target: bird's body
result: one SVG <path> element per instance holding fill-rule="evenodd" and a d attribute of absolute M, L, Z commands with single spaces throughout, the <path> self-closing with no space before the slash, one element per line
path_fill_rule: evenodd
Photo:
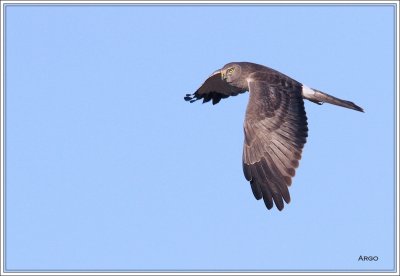
<path fill-rule="evenodd" d="M 263 199 L 267 208 L 271 209 L 274 203 L 280 211 L 284 208 L 284 202 L 289 203 L 291 198 L 287 187 L 291 185 L 291 179 L 295 174 L 295 169 L 298 167 L 304 145 L 308 134 L 307 119 L 304 107 L 303 98 L 318 104 L 325 102 L 364 112 L 363 109 L 351 102 L 339 99 L 315 89 L 310 88 L 291 78 L 277 71 L 262 65 L 246 62 L 233 62 L 227 64 L 221 69 L 214 72 L 195 93 L 186 95 L 185 100 L 192 102 L 203 99 L 203 103 L 210 101 L 216 105 L 221 99 L 249 91 L 250 95 L 245 117 L 244 128 L 243 170 L 246 178 L 250 182 L 253 193 L 256 199 Z"/>

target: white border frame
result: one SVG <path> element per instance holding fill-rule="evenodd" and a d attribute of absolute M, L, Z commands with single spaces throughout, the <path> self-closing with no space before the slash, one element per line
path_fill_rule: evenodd
<path fill-rule="evenodd" d="M 341 274 L 348 275 L 398 275 L 399 263 L 399 221 L 398 217 L 399 211 L 399 176 L 398 172 L 399 156 L 399 129 L 398 125 L 399 115 L 399 83 L 398 79 L 399 69 L 399 3 L 396 1 L 128 1 L 32 1 L 16 1 L 7 0 L 0 3 L 0 45 L 1 49 L 0 58 L 0 76 L 1 130 L 0 144 L 1 164 L 0 168 L 1 174 L 0 200 L 1 204 L 0 221 L 1 229 L 0 227 L 1 236 L 0 243 L 1 247 L 0 254 L 0 275 L 35 275 L 39 276 L 48 275 L 305 275 L 337 275 Z M 32 272 L 5 272 L 4 221 L 5 200 L 4 187 L 5 174 L 4 152 L 5 146 L 4 142 L 5 120 L 5 90 L 4 52 L 5 20 L 5 5 L 19 5 L 57 4 L 76 5 L 118 5 L 122 4 L 145 5 L 261 5 L 265 4 L 272 5 L 274 4 L 279 5 L 391 5 L 395 6 L 395 90 L 396 88 L 395 100 L 395 165 L 394 163 L 396 184 L 395 191 L 395 201 L 396 205 L 395 218 L 396 235 L 395 238 L 395 271 L 391 272 L 382 271 L 378 272 L 355 272 L 349 271 L 327 272 L 318 271 L 300 272 L 287 272 L 283 271 L 261 272 L 236 272 L 200 271 L 196 272 L 188 271 L 156 271 L 152 272 L 148 271 L 116 272 L 98 271 L 88 272 L 84 271 L 58 272 L 54 271 Z"/>

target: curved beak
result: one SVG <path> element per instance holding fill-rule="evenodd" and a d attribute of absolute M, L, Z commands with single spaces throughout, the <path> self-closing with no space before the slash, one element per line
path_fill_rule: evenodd
<path fill-rule="evenodd" d="M 226 78 L 225 72 L 221 69 L 215 71 L 210 75 L 213 76 L 219 74 L 221 75 L 221 79 L 223 80 L 227 79 Z"/>
<path fill-rule="evenodd" d="M 223 80 L 225 80 L 226 79 L 226 75 L 224 71 L 220 70 L 221 78 Z"/>

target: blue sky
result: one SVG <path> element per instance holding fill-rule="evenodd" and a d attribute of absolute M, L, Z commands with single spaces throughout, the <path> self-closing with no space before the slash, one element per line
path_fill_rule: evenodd
<path fill-rule="evenodd" d="M 326 271 L 347 270 L 373 271 L 394 269 L 394 81 L 394 7 L 381 5 L 358 6 L 266 5 L 209 6 L 63 5 L 7 5 L 5 11 L 5 135 L 6 151 L 5 178 L 6 206 L 5 215 L 6 269 L 10 271 L 37 270 L 320 270 Z M 301 162 L 290 190 L 292 201 L 282 212 L 266 209 L 262 201 L 256 201 L 242 172 L 243 120 L 249 93 L 222 101 L 217 105 L 188 104 L 183 99 L 184 94 L 194 92 L 211 73 L 230 61 L 251 61 L 272 67 L 307 85 L 356 103 L 365 109 L 365 114 L 326 104 L 321 106 L 305 102 L 310 131 Z M 377 262 L 359 262 L 359 255 L 380 257 Z"/>

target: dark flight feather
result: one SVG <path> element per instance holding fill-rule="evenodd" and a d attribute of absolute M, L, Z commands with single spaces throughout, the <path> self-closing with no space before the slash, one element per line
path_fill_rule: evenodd
<path fill-rule="evenodd" d="M 254 81 L 249 83 L 250 97 L 244 125 L 245 131 L 245 141 L 243 158 L 244 168 L 249 168 L 246 173 L 251 181 L 261 187 L 261 191 L 271 191 L 273 203 L 269 194 L 265 194 L 264 201 L 268 209 L 274 203 L 280 211 L 284 207 L 283 199 L 287 204 L 290 200 L 288 187 L 291 183 L 291 179 L 294 175 L 295 170 L 301 157 L 301 150 L 305 144 L 308 130 L 307 125 L 307 118 L 304 111 L 304 104 L 301 95 L 301 85 L 290 89 L 284 88 L 287 86 L 274 87 L 263 81 Z M 259 173 L 261 171 L 260 167 L 264 169 L 263 174 Z M 256 170 L 252 170 L 252 166 L 256 166 Z M 269 98 L 269 103 L 264 100 Z"/>
<path fill-rule="evenodd" d="M 227 82 L 221 79 L 221 72 L 216 71 L 209 77 L 195 93 L 191 94 L 185 94 L 187 95 L 183 98 L 191 103 L 192 103 L 198 100 L 203 99 L 203 103 L 209 102 L 211 99 L 213 106 L 221 101 L 219 100 L 226 98 L 230 96 L 234 96 L 247 91 L 240 88 L 229 85 Z"/>

